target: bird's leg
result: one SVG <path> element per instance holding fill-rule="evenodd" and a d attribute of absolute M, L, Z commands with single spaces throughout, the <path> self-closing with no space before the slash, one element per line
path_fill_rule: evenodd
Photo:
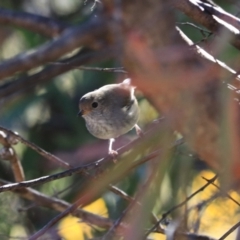
<path fill-rule="evenodd" d="M 134 125 L 137 135 L 140 137 L 143 137 L 144 135 L 144 134 L 140 127 L 136 124 L 135 123 L 135 127 Z"/>
<path fill-rule="evenodd" d="M 113 158 L 114 162 L 116 161 L 116 158 L 118 154 L 118 152 L 112 149 L 113 142 L 116 140 L 114 138 L 110 138 L 112 139 L 109 139 L 109 147 L 108 151 L 109 155 Z"/>

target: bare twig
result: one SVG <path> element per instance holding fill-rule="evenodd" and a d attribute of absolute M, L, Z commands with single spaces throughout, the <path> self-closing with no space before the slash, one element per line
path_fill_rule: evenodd
<path fill-rule="evenodd" d="M 17 194 L 23 198 L 32 201 L 41 206 L 61 212 L 65 210 L 71 206 L 71 204 L 61 199 L 54 197 L 50 197 L 38 191 L 31 188 L 22 189 L 14 190 L 11 191 Z M 112 226 L 112 221 L 109 219 L 86 211 L 80 208 L 73 213 L 72 214 L 77 217 L 82 219 L 84 221 L 98 226 L 103 228 L 107 228 L 111 226 Z M 10 184 L 10 183 L 4 180 L 0 179 L 0 185 L 3 184 Z"/>
<path fill-rule="evenodd" d="M 47 152 L 41 148 L 34 144 L 22 138 L 22 137 L 15 133 L 10 130 L 7 129 L 0 126 L 0 130 L 4 131 L 6 133 L 12 137 L 10 138 L 14 138 L 19 141 L 28 146 L 40 154 L 47 159 L 51 161 L 53 161 L 59 165 L 64 167 L 65 168 L 70 168 L 71 166 L 64 162 L 60 159 L 48 152 Z M 116 187 L 112 185 L 109 185 L 109 190 L 113 192 L 123 198 L 129 201 L 133 198 L 129 196 L 123 191 Z M 83 168 L 83 173 L 88 175 L 86 170 L 87 169 Z M 17 181 L 24 181 L 24 179 Z M 51 179 L 46 180 L 49 181 L 47 180 L 51 181 Z M 26 181 L 25 183 L 27 184 Z M 29 184 L 31 184 L 30 182 Z"/>
<path fill-rule="evenodd" d="M 47 176 L 45 176 L 38 178 L 26 181 L 24 181 L 16 183 L 7 184 L 0 187 L 0 192 L 3 192 L 11 190 L 21 189 L 29 187 L 32 187 L 37 185 L 42 184 L 59 179 L 77 174 L 82 173 L 85 175 L 86 171 L 97 166 L 102 162 L 104 162 L 111 159 L 111 158 L 112 157 L 108 156 L 107 157 L 94 162 L 67 170 L 62 172 Z M 158 154 L 155 150 L 155 152 L 148 154 L 150 155 L 145 157 L 137 163 L 133 163 L 135 164 L 129 169 L 127 170 L 129 171 L 134 168 L 135 168 L 145 162 L 153 159 L 157 156 L 158 156 L 159 151 Z M 116 194 L 116 189 L 114 189 L 114 190 Z M 123 194 L 119 195 L 122 196 L 122 195 Z"/>
<path fill-rule="evenodd" d="M 58 215 L 50 221 L 40 230 L 30 237 L 29 240 L 35 240 L 37 239 L 45 233 L 54 225 L 60 220 L 69 214 L 71 214 L 75 211 L 76 211 L 79 206 L 81 205 L 82 201 L 82 199 L 81 198 L 77 200 L 77 201 L 64 211 Z"/>
<path fill-rule="evenodd" d="M 27 140 L 23 138 L 19 135 L 10 130 L 7 129 L 1 126 L 0 125 L 0 130 L 11 136 L 27 146 L 34 150 L 47 159 L 56 163 L 61 166 L 69 168 L 72 167 L 71 165 L 65 162 L 59 158 L 52 154 L 46 151 L 33 143 L 32 143 Z"/>
<path fill-rule="evenodd" d="M 2 192 L 12 190 L 21 189 L 34 186 L 37 185 L 42 184 L 59 179 L 78 173 L 83 173 L 88 167 L 94 165 L 92 164 L 86 164 L 88 165 L 73 168 L 59 173 L 48 176 L 45 176 L 31 180 L 25 181 L 20 182 L 16 183 L 7 184 L 0 187 L 0 192 Z M 94 164 L 96 164 L 95 162 Z"/>
<path fill-rule="evenodd" d="M 95 62 L 99 60 L 105 60 L 111 58 L 114 54 L 116 50 L 115 48 L 107 47 L 103 49 L 95 52 L 91 51 L 82 53 L 81 52 L 70 58 L 65 60 L 67 63 L 59 64 L 50 64 L 39 72 L 30 76 L 26 77 L 21 77 L 15 80 L 13 79 L 4 84 L 0 88 L 0 99 L 3 99 L 2 104 L 10 99 L 19 95 L 19 94 L 28 92 L 32 89 L 44 84 L 51 80 L 58 75 L 67 71 L 75 69 L 80 65 Z"/>
<path fill-rule="evenodd" d="M 127 74 L 127 70 L 126 72 L 123 67 L 107 68 L 95 67 L 83 66 L 79 66 L 75 68 L 82 70 L 95 71 L 105 72 L 116 73 L 122 73 Z M 54 62 L 51 64 L 56 65 L 62 65 L 60 66 L 64 65 L 69 64 L 68 60 L 63 62 Z"/>
<path fill-rule="evenodd" d="M 211 185 L 215 186 L 216 188 L 230 199 L 239 206 L 240 206 L 240 203 L 233 198 L 230 194 L 223 192 L 223 190 L 217 185 L 213 182 L 211 182 Z M 212 180 L 210 179 L 208 179 L 203 176 L 201 177 L 208 182 Z"/>
<path fill-rule="evenodd" d="M 86 171 L 91 168 L 96 168 L 100 163 L 105 162 L 111 160 L 111 156 L 108 155 L 107 157 L 98 160 L 92 163 L 91 163 L 77 167 L 55 174 L 48 176 L 41 177 L 36 179 L 20 182 L 18 183 L 8 184 L 0 187 L 0 192 L 11 190 L 20 189 L 37 185 L 45 183 L 76 174 L 77 173 L 82 173 L 86 176 Z M 131 170 L 148 161 L 153 159 L 158 156 L 161 152 L 161 150 L 157 150 L 149 154 L 138 161 L 133 163 L 129 168 L 130 169 L 126 169 L 126 172 Z M 133 147 L 143 140 L 143 138 L 139 138 L 134 140 L 128 144 L 118 149 L 119 156 Z M 6 129 L 0 126 L 0 130 L 6 131 L 8 134 L 12 134 L 20 141 L 27 142 L 26 146 L 36 146 L 31 143 L 25 140 L 18 135 L 9 130 Z M 179 140 L 178 140 L 171 146 L 169 148 L 182 144 L 183 140 L 181 139 Z M 155 129 L 150 129 L 145 135 L 146 138 L 146 136 L 150 136 L 154 130 Z M 42 153 L 44 150 L 38 147 L 34 148 L 37 152 L 38 152 Z M 48 160 L 52 160 L 52 156 L 56 162 L 61 164 L 61 161 L 56 161 L 55 156 L 50 154 L 50 159 Z M 48 158 L 49 157 L 49 153 L 44 153 L 43 156 Z M 156 123 L 152 124 L 156 125 Z M 110 188 L 112 188 L 111 185 Z M 115 191 L 116 193 L 116 188 Z"/>
<path fill-rule="evenodd" d="M 133 198 L 126 193 L 122 190 L 118 188 L 117 187 L 110 184 L 108 188 L 109 188 L 110 192 L 111 191 L 122 198 L 130 202 L 135 200 L 133 199 L 135 198 Z"/>
<path fill-rule="evenodd" d="M 183 206 L 191 199 L 196 195 L 201 192 L 205 190 L 209 185 L 217 179 L 217 175 L 214 176 L 214 177 L 209 180 L 209 182 L 208 182 L 200 188 L 190 195 L 182 202 L 176 205 L 162 215 L 162 217 L 158 222 L 158 223 L 154 225 L 151 229 L 148 230 L 145 236 L 146 237 L 152 232 L 156 229 L 156 228 L 170 213 Z"/>
<path fill-rule="evenodd" d="M 182 38 L 187 44 L 195 49 L 197 53 L 206 59 L 212 62 L 217 64 L 222 67 L 222 68 L 235 75 L 236 75 L 237 72 L 233 69 L 228 66 L 223 62 L 217 59 L 211 55 L 209 53 L 199 46 L 193 43 L 191 39 L 189 38 L 177 27 L 177 30 Z M 236 78 L 240 79 L 240 76 L 236 76 Z"/>
<path fill-rule="evenodd" d="M 78 67 L 78 69 L 83 70 L 96 71 L 100 71 L 114 73 L 120 73 L 127 74 L 127 71 L 123 70 L 125 69 L 121 67 L 117 68 L 107 68 L 93 67 L 82 66 Z"/>
<path fill-rule="evenodd" d="M 237 223 L 229 229 L 226 233 L 221 236 L 218 240 L 223 240 L 235 230 L 240 226 L 240 222 Z"/>
<path fill-rule="evenodd" d="M 176 24 L 182 25 L 186 25 L 191 26 L 197 29 L 201 32 L 204 37 L 208 37 L 204 34 L 208 34 L 209 37 L 212 33 L 212 32 L 202 28 L 192 23 L 188 22 L 183 22 L 185 23 L 179 22 Z"/>
<path fill-rule="evenodd" d="M 240 19 L 228 13 L 221 8 L 212 6 L 201 1 L 179 0 L 172 1 L 173 6 L 184 13 L 197 23 L 202 25 L 208 29 L 213 33 L 219 34 L 219 29 L 224 29 L 228 32 L 230 36 L 231 42 L 236 48 L 240 49 L 240 40 L 239 27 Z"/>

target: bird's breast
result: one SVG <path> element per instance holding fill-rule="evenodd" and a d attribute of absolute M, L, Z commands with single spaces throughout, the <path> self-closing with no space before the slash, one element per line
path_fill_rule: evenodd
<path fill-rule="evenodd" d="M 137 122 L 139 113 L 138 109 L 138 105 L 134 106 L 129 109 L 119 109 L 119 111 L 115 109 L 111 111 L 104 112 L 101 114 L 89 116 L 91 115 L 89 115 L 85 117 L 86 122 L 86 126 L 89 132 L 93 135 L 98 138 L 103 139 L 117 138 L 117 137 L 126 133 L 132 129 Z"/>

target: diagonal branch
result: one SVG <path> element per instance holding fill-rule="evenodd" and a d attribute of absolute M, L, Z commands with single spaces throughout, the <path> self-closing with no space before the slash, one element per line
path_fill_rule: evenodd
<path fill-rule="evenodd" d="M 18 79 L 9 81 L 1 86 L 0 87 L 0 99 L 4 99 L 6 101 L 21 94 L 25 93 L 34 88 L 40 85 L 42 85 L 49 81 L 53 78 L 59 75 L 68 71 L 76 68 L 83 64 L 89 64 L 97 61 L 101 59 L 103 61 L 108 59 L 114 56 L 116 49 L 112 47 L 107 47 L 97 51 L 89 51 L 86 53 L 80 53 L 75 55 L 75 56 L 65 60 L 65 62 L 61 64 L 56 64 L 54 63 L 50 64 L 41 71 L 30 76 L 19 77 Z M 4 102 L 0 103 L 3 104 Z"/>
<path fill-rule="evenodd" d="M 158 223 L 153 226 L 153 227 L 148 230 L 145 236 L 145 239 L 151 232 L 155 231 L 155 230 L 160 223 L 171 213 L 177 209 L 183 206 L 191 199 L 196 195 L 201 192 L 205 190 L 209 185 L 216 180 L 218 176 L 216 174 L 213 178 L 209 179 L 209 181 L 186 198 L 185 200 L 178 204 L 173 207 L 162 215 L 162 217 L 158 222 Z"/>
<path fill-rule="evenodd" d="M 1 80 L 18 72 L 24 72 L 41 65 L 49 62 L 54 61 L 59 58 L 65 54 L 70 52 L 82 46 L 94 46 L 98 45 L 97 35 L 98 36 L 103 33 L 106 28 L 107 22 L 100 19 L 97 20 L 93 19 L 78 27 L 73 27 L 63 33 L 59 38 L 52 41 L 40 47 L 36 51 L 29 53 L 24 53 L 17 56 L 0 64 L 0 80 Z"/>
<path fill-rule="evenodd" d="M 33 143 L 32 143 L 27 140 L 23 138 L 19 135 L 10 130 L 7 129 L 1 126 L 0 127 L 0 131 L 6 132 L 5 133 L 13 138 L 17 141 L 19 141 L 37 152 L 41 155 L 49 160 L 54 162 L 61 166 L 66 168 L 70 168 L 72 166 L 57 157 L 54 155 L 46 151 Z"/>
<path fill-rule="evenodd" d="M 14 11 L 12 10 L 0 8 L 0 24 L 5 25 L 13 25 L 19 27 L 21 27 L 48 37 L 55 37 L 59 35 L 65 30 L 69 27 L 69 25 L 49 18 L 25 12 Z"/>
<path fill-rule="evenodd" d="M 65 210 L 71 206 L 71 204 L 61 199 L 59 199 L 55 197 L 50 197 L 38 191 L 31 188 L 27 188 L 25 189 L 21 189 L 13 190 L 11 191 L 17 194 L 23 198 L 28 200 L 33 201 L 37 204 L 43 207 L 45 207 L 56 210 L 56 211 L 61 212 Z M 107 228 L 112 226 L 112 221 L 109 219 L 86 211 L 80 208 L 78 208 L 73 214 L 72 212 L 73 215 L 80 218 L 86 222 L 96 225 L 100 227 Z M 0 185 L 3 184 L 9 184 L 11 183 L 1 179 L 0 180 Z"/>
<path fill-rule="evenodd" d="M 225 233 L 217 240 L 223 240 L 227 238 L 228 236 L 240 226 L 240 221 L 234 225 Z"/>
<path fill-rule="evenodd" d="M 42 184 L 59 179 L 69 176 L 72 176 L 73 174 L 80 173 L 84 172 L 88 167 L 93 165 L 92 163 L 86 165 L 73 168 L 59 173 L 34 179 L 31 180 L 14 183 L 7 184 L 2 186 L 0 186 L 0 192 L 25 188 L 30 187 L 37 185 Z"/>
<path fill-rule="evenodd" d="M 218 6 L 208 4 L 201 1 L 193 0 L 173 0 L 172 2 L 173 6 L 185 14 L 197 23 L 202 25 L 214 33 L 218 34 L 219 30 L 223 29 L 227 30 L 230 36 L 231 41 L 232 45 L 240 50 L 240 19 L 228 13 Z"/>
<path fill-rule="evenodd" d="M 92 163 L 87 164 L 83 165 L 58 173 L 49 176 L 45 176 L 38 178 L 26 181 L 24 181 L 16 183 L 7 184 L 0 187 L 0 192 L 2 192 L 12 190 L 20 189 L 46 183 L 52 181 L 66 177 L 77 173 L 81 173 L 86 174 L 86 171 L 90 169 L 94 168 L 98 170 L 97 168 L 100 164 L 108 162 L 112 160 L 111 156 L 108 155 L 107 157 L 98 160 Z M 144 136 L 144 140 L 143 138 L 134 140 L 128 144 L 118 149 L 119 156 L 125 152 L 133 148 L 144 141 L 147 141 L 150 136 L 151 138 L 154 133 L 155 135 L 156 128 L 151 128 Z M 155 158 L 159 155 L 161 154 L 161 150 L 156 150 L 137 160 L 139 161 L 134 162 L 124 169 L 123 174 L 137 167 L 142 164 Z M 182 139 L 177 141 L 176 141 L 167 148 L 172 148 L 183 143 Z M 119 178 L 120 174 L 119 173 L 119 177 L 115 176 L 114 179 L 116 180 Z M 121 162 L 118 163 L 121 164 Z M 155 127 L 157 126 L 156 124 Z"/>
<path fill-rule="evenodd" d="M 45 233 L 53 226 L 59 221 L 63 218 L 69 214 L 73 214 L 78 208 L 81 204 L 81 198 L 75 202 L 75 203 L 70 206 L 65 210 L 58 215 L 47 223 L 44 227 L 37 232 L 29 238 L 29 240 L 33 240 L 37 239 Z"/>
<path fill-rule="evenodd" d="M 223 62 L 217 59 L 202 48 L 199 46 L 193 43 L 191 39 L 189 39 L 177 26 L 176 28 L 177 30 L 184 41 L 191 47 L 202 57 L 216 64 L 222 68 L 223 69 L 232 74 L 233 78 L 237 80 L 234 85 L 233 83 L 230 84 L 227 80 L 226 83 L 229 89 L 234 91 L 235 93 L 239 94 L 239 88 L 236 86 L 240 86 L 239 85 L 240 76 L 238 72 L 233 69 Z"/>

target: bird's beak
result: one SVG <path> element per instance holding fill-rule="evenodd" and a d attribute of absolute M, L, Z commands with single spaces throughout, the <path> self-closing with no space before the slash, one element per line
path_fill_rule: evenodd
<path fill-rule="evenodd" d="M 78 117 L 83 116 L 84 115 L 84 111 L 82 110 L 81 109 L 78 113 Z"/>

